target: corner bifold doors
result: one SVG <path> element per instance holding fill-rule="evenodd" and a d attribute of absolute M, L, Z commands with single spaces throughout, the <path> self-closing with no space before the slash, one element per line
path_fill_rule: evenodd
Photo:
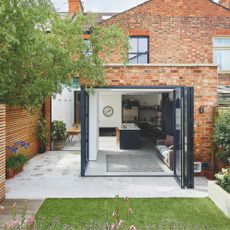
<path fill-rule="evenodd" d="M 179 87 L 174 90 L 174 173 L 175 177 L 182 188 L 194 188 L 194 157 L 193 148 L 194 142 L 193 144 L 194 134 L 194 109 L 193 88 L 189 87 Z"/>
<path fill-rule="evenodd" d="M 194 188 L 194 156 L 193 152 L 194 126 L 194 110 L 193 87 L 170 87 L 173 89 L 174 97 L 174 159 L 174 175 L 179 184 L 182 188 Z M 89 96 L 87 91 L 82 86 L 81 93 L 81 176 L 85 176 L 85 172 L 88 164 L 89 158 Z M 161 87 L 136 87 L 130 87 L 127 89 L 143 89 L 143 92 L 146 88 L 149 89 L 158 89 Z M 125 87 L 113 87 L 119 89 L 125 89 Z M 164 89 L 163 87 L 160 88 Z"/>

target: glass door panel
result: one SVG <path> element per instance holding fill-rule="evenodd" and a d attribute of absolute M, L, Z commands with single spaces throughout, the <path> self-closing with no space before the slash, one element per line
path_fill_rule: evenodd
<path fill-rule="evenodd" d="M 184 183 L 184 165 L 183 140 L 183 130 L 184 124 L 183 111 L 183 105 L 184 107 L 183 101 L 184 91 L 182 87 L 181 87 L 174 90 L 174 173 L 175 177 L 182 188 L 184 188 L 185 184 Z"/>

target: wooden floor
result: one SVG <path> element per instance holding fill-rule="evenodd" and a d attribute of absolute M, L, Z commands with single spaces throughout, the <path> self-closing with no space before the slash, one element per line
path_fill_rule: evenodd
<path fill-rule="evenodd" d="M 31 200 L 13 199 L 7 199 L 0 204 L 0 205 L 4 207 L 4 210 L 0 210 L 0 229 L 3 229 L 4 224 L 5 224 L 11 221 L 13 210 L 13 205 L 16 204 L 17 217 L 20 221 L 21 216 L 24 212 L 26 206 L 27 206 L 26 210 L 26 216 L 29 216 L 36 213 L 42 204 L 43 202 L 43 200 Z"/>

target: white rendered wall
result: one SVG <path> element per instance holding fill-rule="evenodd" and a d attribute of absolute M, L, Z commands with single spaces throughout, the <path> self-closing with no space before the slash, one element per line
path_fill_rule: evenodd
<path fill-rule="evenodd" d="M 98 117 L 98 111 L 99 107 L 98 98 L 98 94 L 97 92 L 93 94 L 90 94 L 89 97 L 89 160 L 97 160 L 97 157 L 99 145 L 99 131 L 98 122 L 99 124 Z"/>
<path fill-rule="evenodd" d="M 120 93 L 108 94 L 100 93 L 99 96 L 99 127 L 106 128 L 111 127 L 115 127 L 115 128 L 120 126 L 122 121 L 122 110 L 121 112 L 122 106 L 122 102 L 121 95 Z M 110 117 L 108 117 L 104 116 L 103 111 L 103 110 L 105 106 L 111 106 L 113 109 L 114 110 L 114 114 Z"/>
<path fill-rule="evenodd" d="M 73 89 L 69 90 L 69 88 L 65 87 L 63 87 L 63 90 L 61 94 L 56 94 L 52 99 L 52 121 L 56 120 L 60 120 L 65 122 L 67 129 L 71 127 L 73 127 L 72 126 L 74 122 L 74 91 Z"/>

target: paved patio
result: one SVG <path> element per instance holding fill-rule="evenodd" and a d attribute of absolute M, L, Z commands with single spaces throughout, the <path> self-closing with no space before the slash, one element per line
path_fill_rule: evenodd
<path fill-rule="evenodd" d="M 22 173 L 9 180 L 6 181 L 7 190 L 6 199 L 33 199 L 56 198 L 63 198 L 106 197 L 114 197 L 117 193 L 121 196 L 136 197 L 207 197 L 207 181 L 205 178 L 201 177 L 195 179 L 195 189 L 181 189 L 173 177 L 88 177 L 82 178 L 79 176 L 80 172 L 80 152 L 66 151 L 59 152 L 57 151 L 38 155 L 29 161 Z"/>

